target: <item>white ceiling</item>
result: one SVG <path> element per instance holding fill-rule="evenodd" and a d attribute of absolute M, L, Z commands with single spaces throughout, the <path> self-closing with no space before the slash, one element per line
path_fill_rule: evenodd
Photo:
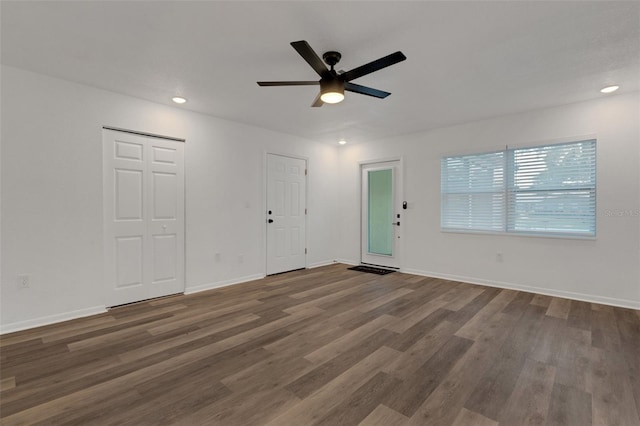
<path fill-rule="evenodd" d="M 169 105 L 174 94 L 182 94 L 190 100 L 182 108 L 332 144 L 342 137 L 357 142 L 416 132 L 473 120 L 600 97 L 599 89 L 612 82 L 621 85 L 620 94 L 640 89 L 640 2 L 305 2 L 219 2 L 175 2 L 3 1 L 1 5 L 1 63 Z M 408 60 L 354 81 L 393 93 L 386 100 L 380 100 L 347 92 L 344 103 L 310 108 L 318 89 L 314 86 L 286 87 L 258 87 L 257 80 L 313 80 L 319 78 L 288 43 L 306 39 L 319 55 L 328 50 L 338 50 L 343 56 L 336 69 L 348 70 L 401 49 Z"/>

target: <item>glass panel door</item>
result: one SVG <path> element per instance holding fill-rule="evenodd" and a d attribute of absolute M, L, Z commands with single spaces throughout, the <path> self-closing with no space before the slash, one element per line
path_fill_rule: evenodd
<path fill-rule="evenodd" d="M 363 164 L 361 170 L 361 263 L 391 268 L 400 268 L 400 263 L 399 253 L 400 247 L 402 203 L 400 199 L 401 195 L 401 161 L 386 161 L 377 163 Z"/>

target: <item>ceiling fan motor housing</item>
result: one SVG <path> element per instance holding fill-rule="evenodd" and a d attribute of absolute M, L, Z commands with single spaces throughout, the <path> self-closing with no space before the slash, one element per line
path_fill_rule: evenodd
<path fill-rule="evenodd" d="M 344 82 L 337 79 L 324 79 L 324 78 L 320 80 L 321 93 L 332 92 L 340 93 L 344 94 Z"/>

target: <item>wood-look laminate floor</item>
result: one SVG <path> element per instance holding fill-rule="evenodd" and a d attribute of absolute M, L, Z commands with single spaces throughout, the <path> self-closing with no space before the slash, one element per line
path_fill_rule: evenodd
<path fill-rule="evenodd" d="M 316 269 L 300 271 L 188 296 L 177 296 L 118 308 L 97 316 L 1 336 L 1 424 L 262 425 L 514 425 L 537 424 L 564 425 L 640 425 L 640 311 L 396 273 L 380 276 L 347 270 L 347 266 L 338 264 Z"/>

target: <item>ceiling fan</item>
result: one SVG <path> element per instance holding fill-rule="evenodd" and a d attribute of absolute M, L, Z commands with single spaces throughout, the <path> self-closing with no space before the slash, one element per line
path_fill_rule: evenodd
<path fill-rule="evenodd" d="M 337 103 L 344 100 L 344 90 L 378 98 L 387 98 L 391 93 L 353 83 L 351 81 L 402 61 L 406 60 L 406 56 L 399 51 L 363 65 L 346 72 L 336 72 L 333 67 L 341 60 L 341 53 L 334 51 L 329 51 L 323 54 L 324 63 L 305 40 L 291 42 L 292 47 L 305 59 L 321 78 L 317 81 L 266 81 L 256 82 L 260 86 L 285 86 L 320 85 L 320 92 L 312 104 L 311 107 L 319 107 L 326 103 Z M 326 67 L 325 63 L 330 66 L 330 70 Z"/>

